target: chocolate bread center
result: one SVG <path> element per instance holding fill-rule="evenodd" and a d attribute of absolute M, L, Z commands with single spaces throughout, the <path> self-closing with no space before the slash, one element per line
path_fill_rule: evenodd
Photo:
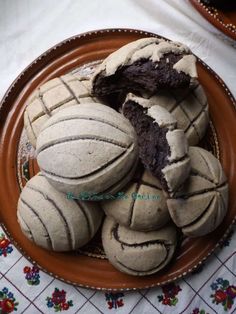
<path fill-rule="evenodd" d="M 116 73 L 110 76 L 105 76 L 104 72 L 100 73 L 95 80 L 93 88 L 93 93 L 98 96 L 102 96 L 117 92 L 126 92 L 155 94 L 159 89 L 174 88 L 180 88 L 189 86 L 190 80 L 190 76 L 182 72 L 177 72 L 173 67 L 183 56 L 183 54 L 178 55 L 171 53 L 167 53 L 157 63 L 149 59 L 141 59 L 129 65 L 121 66 L 116 72 Z"/>
<path fill-rule="evenodd" d="M 162 186 L 165 190 L 169 190 L 165 179 L 162 173 L 162 169 L 169 164 L 168 156 L 170 156 L 170 148 L 166 138 L 166 133 L 168 132 L 168 128 L 160 128 L 153 118 L 149 117 L 146 113 L 147 109 L 144 108 L 135 102 L 130 100 L 125 103 L 123 109 L 123 113 L 125 117 L 129 119 L 135 130 L 138 138 L 139 151 L 139 155 L 145 167 L 155 176 L 161 181 Z"/>

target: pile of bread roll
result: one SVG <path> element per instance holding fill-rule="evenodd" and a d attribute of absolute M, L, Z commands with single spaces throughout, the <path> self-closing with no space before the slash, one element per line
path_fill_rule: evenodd
<path fill-rule="evenodd" d="M 102 224 L 102 242 L 107 258 L 114 267 L 127 274 L 140 276 L 149 275 L 161 270 L 170 262 L 175 253 L 180 234 L 191 237 L 204 236 L 217 228 L 226 214 L 228 205 L 228 187 L 226 178 L 220 162 L 209 152 L 197 146 L 205 134 L 209 121 L 207 100 L 203 89 L 197 80 L 196 59 L 186 45 L 157 38 L 144 38 L 125 45 L 110 55 L 100 64 L 91 78 L 80 77 L 71 73 L 51 80 L 38 87 L 29 100 L 24 115 L 24 125 L 29 141 L 35 149 L 40 172 L 28 181 L 23 189 L 19 198 L 17 213 L 18 221 L 23 233 L 36 244 L 48 250 L 57 251 L 67 251 L 76 250 L 90 241 Z"/>

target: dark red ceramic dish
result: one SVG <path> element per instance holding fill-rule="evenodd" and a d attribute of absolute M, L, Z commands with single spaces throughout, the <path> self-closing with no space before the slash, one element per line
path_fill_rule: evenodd
<path fill-rule="evenodd" d="M 235 40 L 236 40 L 236 11 L 226 11 L 220 10 L 212 6 L 208 6 L 204 4 L 201 0 L 189 0 L 192 4 L 201 15 L 206 18 L 209 22 L 226 35 Z"/>
<path fill-rule="evenodd" d="M 76 253 L 59 253 L 49 252 L 36 246 L 25 238 L 21 231 L 16 218 L 16 207 L 21 188 L 29 177 L 38 171 L 31 148 L 21 149 L 24 142 L 23 127 L 23 114 L 26 100 L 37 86 L 50 79 L 78 68 L 91 68 L 91 63 L 102 59 L 112 52 L 128 42 L 144 37 L 157 35 L 138 30 L 120 29 L 111 29 L 91 32 L 79 35 L 64 41 L 46 52 L 25 69 L 10 87 L 1 103 L 0 113 L 0 219 L 4 229 L 21 252 L 28 258 L 39 265 L 45 271 L 67 282 L 86 287 L 98 289 L 125 290 L 156 286 L 182 277 L 197 267 L 210 255 L 227 233 L 235 218 L 236 212 L 236 195 L 234 190 L 236 185 L 236 116 L 235 101 L 227 88 L 218 76 L 199 59 L 197 65 L 200 83 L 204 86 L 208 98 L 212 123 L 206 139 L 207 144 L 221 161 L 229 181 L 229 210 L 221 226 L 214 232 L 204 237 L 184 240 L 173 262 L 163 271 L 151 276 L 141 277 L 134 277 L 121 273 L 111 266 L 102 253 L 101 247 L 91 244 L 90 247 Z"/>

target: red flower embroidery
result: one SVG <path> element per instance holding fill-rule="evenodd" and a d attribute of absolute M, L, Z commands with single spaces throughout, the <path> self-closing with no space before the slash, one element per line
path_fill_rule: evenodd
<path fill-rule="evenodd" d="M 215 294 L 215 299 L 218 303 L 222 302 L 227 298 L 227 294 L 221 290 L 217 290 Z"/>
<path fill-rule="evenodd" d="M 214 294 L 211 295 L 211 298 L 213 298 L 212 302 L 218 304 L 222 304 L 223 307 L 225 311 L 232 308 L 233 303 L 234 305 L 234 300 L 236 296 L 236 287 L 232 285 L 230 285 L 229 281 L 222 278 L 218 278 L 216 281 L 211 284 L 211 287 L 213 291 L 214 289 Z"/>
<path fill-rule="evenodd" d="M 14 312 L 12 311 L 17 310 L 17 308 L 18 302 L 16 302 L 14 297 L 13 293 L 8 290 L 8 288 L 4 287 L 0 292 L 0 313 L 5 313 L 3 314 Z"/>
<path fill-rule="evenodd" d="M 158 295 L 158 301 L 162 303 L 163 305 L 174 306 L 178 303 L 178 298 L 176 297 L 181 290 L 182 290 L 179 286 L 174 283 L 172 283 L 162 286 L 162 295 Z"/>
<path fill-rule="evenodd" d="M 8 240 L 2 232 L 0 235 L 0 256 L 4 255 L 3 256 L 5 257 L 13 251 L 13 247 L 10 245 L 11 243 L 9 239 Z"/>
<path fill-rule="evenodd" d="M 122 293 L 105 293 L 106 300 L 108 305 L 108 309 L 112 309 L 115 308 L 115 309 L 123 306 L 124 305 L 123 300 L 124 294 Z"/>
<path fill-rule="evenodd" d="M 54 292 L 53 292 L 51 297 L 47 297 L 46 299 L 48 308 L 54 308 L 55 312 L 66 310 L 68 310 L 72 305 L 73 307 L 73 302 L 72 300 L 66 301 L 66 293 L 64 290 L 60 290 L 57 288 L 55 288 Z"/>

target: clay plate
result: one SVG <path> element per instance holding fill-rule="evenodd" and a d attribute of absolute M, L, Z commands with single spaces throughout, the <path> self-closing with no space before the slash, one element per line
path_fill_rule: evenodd
<path fill-rule="evenodd" d="M 200 83 L 204 86 L 208 98 L 212 123 L 204 143 L 221 161 L 229 181 L 229 210 L 224 221 L 216 231 L 204 237 L 193 239 L 185 239 L 177 252 L 177 256 L 169 266 L 164 271 L 151 276 L 141 277 L 135 277 L 123 274 L 111 266 L 105 258 L 99 245 L 99 234 L 91 245 L 76 253 L 57 253 L 49 252 L 36 246 L 26 239 L 19 228 L 16 217 L 16 207 L 21 188 L 30 177 L 38 171 L 37 165 L 34 159 L 34 154 L 23 133 L 23 114 L 26 100 L 37 86 L 48 80 L 71 71 L 84 71 L 89 74 L 93 69 L 97 61 L 102 59 L 115 50 L 128 42 L 144 37 L 157 35 L 137 30 L 121 29 L 111 29 L 86 33 L 69 39 L 59 44 L 46 52 L 25 69 L 10 87 L 1 103 L 0 113 L 0 218 L 3 227 L 12 241 L 24 255 L 50 274 L 67 282 L 90 288 L 112 290 L 123 290 L 136 289 L 155 286 L 177 279 L 190 272 L 201 264 L 214 250 L 228 233 L 236 215 L 236 195 L 233 190 L 236 185 L 236 141 L 236 117 L 235 102 L 232 96 L 220 78 L 199 59 L 197 65 Z"/>
<path fill-rule="evenodd" d="M 212 6 L 208 6 L 202 3 L 201 0 L 190 0 L 191 4 L 195 7 L 200 14 L 204 17 L 213 25 L 219 30 L 223 32 L 226 35 L 235 40 L 236 40 L 236 11 L 226 11 L 220 10 Z"/>

